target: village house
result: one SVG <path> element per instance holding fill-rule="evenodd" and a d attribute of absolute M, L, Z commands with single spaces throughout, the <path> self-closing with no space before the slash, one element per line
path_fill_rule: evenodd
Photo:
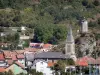
<path fill-rule="evenodd" d="M 61 52 L 40 52 L 42 53 L 38 53 L 34 55 L 34 60 L 44 60 L 50 62 L 48 61 L 53 62 L 57 62 L 59 60 L 65 60 L 66 58 L 65 54 L 64 54 Z"/>
<path fill-rule="evenodd" d="M 42 74 L 45 75 L 53 75 L 52 72 L 53 74 L 53 69 L 52 71 L 50 67 L 51 65 L 48 66 L 48 62 L 47 62 L 43 60 L 38 60 L 36 61 L 35 61 L 32 67 L 34 69 L 36 69 L 36 71 L 44 73 Z"/>
<path fill-rule="evenodd" d="M 0 51 L 0 68 L 3 67 L 4 68 L 8 66 L 7 61 L 6 61 L 4 56 L 3 51 Z"/>
<path fill-rule="evenodd" d="M 4 51 L 3 50 L 6 61 L 10 60 L 15 61 L 17 61 L 17 56 L 16 58 L 17 53 L 14 51 Z"/>
<path fill-rule="evenodd" d="M 18 54 L 17 57 L 18 60 L 17 61 L 22 64 L 25 65 L 25 63 L 24 54 Z"/>
<path fill-rule="evenodd" d="M 26 74 L 28 72 L 25 70 L 25 66 L 18 62 L 16 62 L 14 63 L 8 67 L 6 69 L 7 73 L 10 69 L 14 74 L 15 75 L 16 75 L 20 73 L 22 73 Z"/>
<path fill-rule="evenodd" d="M 47 42 L 47 44 L 41 43 L 30 43 L 29 47 L 30 45 L 30 48 L 35 48 L 40 49 L 41 52 L 44 52 L 42 51 L 46 52 L 51 50 L 53 46 L 52 44 L 48 44 Z"/>
<path fill-rule="evenodd" d="M 51 50 L 53 46 L 52 44 L 44 44 L 42 48 L 41 47 L 41 51 L 47 52 Z"/>
<path fill-rule="evenodd" d="M 42 48 L 44 44 L 45 43 L 31 43 L 28 45 L 32 48 Z"/>

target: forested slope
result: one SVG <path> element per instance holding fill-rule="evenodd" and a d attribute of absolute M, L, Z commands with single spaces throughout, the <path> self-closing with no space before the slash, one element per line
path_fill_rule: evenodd
<path fill-rule="evenodd" d="M 98 0 L 0 0 L 0 26 L 11 27 L 9 26 L 14 26 L 14 27 L 18 26 L 18 27 L 22 26 L 26 26 L 30 28 L 34 28 L 35 30 L 35 34 L 34 41 L 39 42 L 48 42 L 53 43 L 65 40 L 67 32 L 67 25 L 72 23 L 74 31 L 75 30 L 77 30 L 79 26 L 78 22 L 80 18 L 84 17 L 90 20 L 91 19 L 94 21 L 90 21 L 89 26 L 89 27 L 93 28 L 97 28 L 100 27 L 100 18 L 98 17 L 99 18 L 95 20 L 96 17 L 95 16 L 100 13 L 100 1 Z"/>

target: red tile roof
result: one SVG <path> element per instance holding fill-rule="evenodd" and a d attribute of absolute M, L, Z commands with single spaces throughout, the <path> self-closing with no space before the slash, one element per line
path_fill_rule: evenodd
<path fill-rule="evenodd" d="M 53 45 L 51 44 L 45 44 L 44 43 L 43 48 L 49 48 Z"/>
<path fill-rule="evenodd" d="M 17 55 L 17 54 L 14 50 L 13 52 L 9 51 L 3 51 L 5 56 L 5 58 L 12 58 L 12 55 Z"/>
<path fill-rule="evenodd" d="M 24 54 L 25 50 L 16 50 L 14 51 L 18 54 Z"/>
<path fill-rule="evenodd" d="M 17 56 L 16 58 L 17 53 L 15 51 L 11 52 L 13 51 L 4 51 L 4 54 L 5 58 L 9 58 L 13 60 L 17 60 Z"/>
<path fill-rule="evenodd" d="M 7 60 L 7 62 L 10 66 L 11 64 L 12 66 L 13 60 Z"/>
<path fill-rule="evenodd" d="M 99 56 L 96 60 L 96 64 L 100 64 L 100 58 Z"/>
<path fill-rule="evenodd" d="M 48 62 L 48 67 L 50 67 L 54 66 L 55 63 L 51 62 Z"/>
<path fill-rule="evenodd" d="M 0 60 L 4 60 L 3 61 L 5 60 L 3 53 L 0 53 Z"/>
<path fill-rule="evenodd" d="M 16 61 L 17 60 L 17 56 L 13 54 L 12 53 L 12 57 L 11 55 L 13 61 Z"/>
<path fill-rule="evenodd" d="M 0 68 L 0 72 L 5 72 L 5 69 L 4 68 Z"/>
<path fill-rule="evenodd" d="M 24 59 L 24 54 L 18 54 L 17 57 L 19 59 Z"/>
<path fill-rule="evenodd" d="M 16 61 L 15 64 L 17 64 L 19 66 L 24 69 L 26 67 L 24 65 Z"/>
<path fill-rule="evenodd" d="M 76 61 L 76 65 L 77 64 L 81 66 L 87 66 L 89 64 L 96 64 L 96 60 L 93 58 L 89 56 L 85 56 L 81 58 L 80 58 Z"/>
<path fill-rule="evenodd" d="M 88 64 L 85 60 L 79 59 L 76 61 L 76 65 L 81 66 L 88 66 Z"/>

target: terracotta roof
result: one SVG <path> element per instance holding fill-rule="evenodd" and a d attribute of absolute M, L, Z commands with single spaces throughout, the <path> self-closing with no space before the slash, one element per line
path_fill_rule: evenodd
<path fill-rule="evenodd" d="M 96 60 L 93 58 L 89 56 L 85 56 L 81 58 L 80 58 L 76 61 L 76 65 L 77 64 L 81 66 L 87 66 L 89 64 L 96 64 Z"/>
<path fill-rule="evenodd" d="M 3 51 L 4 53 L 5 58 L 11 58 L 11 54 L 10 51 Z"/>
<path fill-rule="evenodd" d="M 79 59 L 76 61 L 76 65 L 81 66 L 88 66 L 88 64 L 85 60 Z"/>
<path fill-rule="evenodd" d="M 17 55 L 17 54 L 14 50 L 13 52 L 11 51 L 3 51 L 5 56 L 5 58 L 12 58 L 12 55 Z"/>
<path fill-rule="evenodd" d="M 50 67 L 54 66 L 55 63 L 49 62 L 48 63 L 48 67 Z"/>
<path fill-rule="evenodd" d="M 17 64 L 19 66 L 24 69 L 26 67 L 24 65 L 16 61 L 15 64 Z"/>
<path fill-rule="evenodd" d="M 36 48 L 35 48 L 25 48 L 25 51 L 34 52 L 36 52 L 40 50 Z"/>
<path fill-rule="evenodd" d="M 5 60 L 3 53 L 0 53 L 0 60 Z"/>
<path fill-rule="evenodd" d="M 4 68 L 0 68 L 0 72 L 5 72 L 5 69 Z"/>
<path fill-rule="evenodd" d="M 49 48 L 53 45 L 51 44 L 45 44 L 44 43 L 43 48 Z"/>
<path fill-rule="evenodd" d="M 24 54 L 18 54 L 17 57 L 19 59 L 24 59 Z"/>
<path fill-rule="evenodd" d="M 22 54 L 26 51 L 24 50 L 16 50 L 14 51 L 18 54 Z"/>
<path fill-rule="evenodd" d="M 17 60 L 17 56 L 13 54 L 12 55 L 12 60 L 15 61 Z"/>
<path fill-rule="evenodd" d="M 100 58 L 99 56 L 96 60 L 96 64 L 100 64 Z"/>
<path fill-rule="evenodd" d="M 7 60 L 7 62 L 10 66 L 13 62 L 13 60 Z"/>
<path fill-rule="evenodd" d="M 9 58 L 13 60 L 17 60 L 17 56 L 16 58 L 17 53 L 14 51 L 4 51 L 4 54 L 5 58 Z"/>

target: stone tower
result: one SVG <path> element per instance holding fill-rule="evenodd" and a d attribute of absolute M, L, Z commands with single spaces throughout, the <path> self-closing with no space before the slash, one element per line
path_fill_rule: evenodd
<path fill-rule="evenodd" d="M 75 48 L 75 43 L 74 38 L 72 33 L 72 29 L 70 25 L 69 28 L 69 30 L 68 31 L 66 43 L 65 47 L 65 51 L 66 57 L 67 55 L 75 61 L 76 61 Z"/>
<path fill-rule="evenodd" d="M 84 19 L 80 21 L 81 26 L 80 29 L 80 33 L 88 33 L 88 21 L 85 19 Z"/>

